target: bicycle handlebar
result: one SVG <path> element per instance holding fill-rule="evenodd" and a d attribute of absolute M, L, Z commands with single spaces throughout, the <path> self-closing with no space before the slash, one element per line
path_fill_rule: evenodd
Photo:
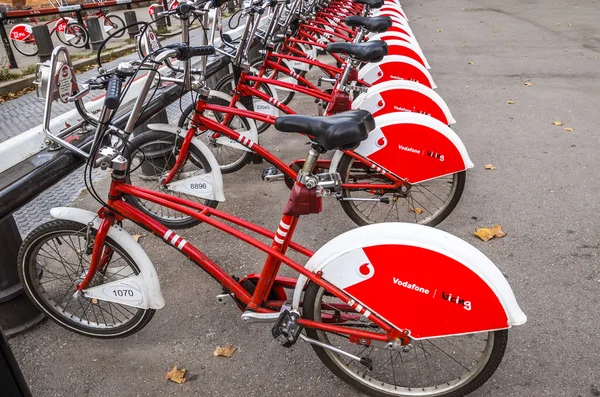
<path fill-rule="evenodd" d="M 122 82 L 120 78 L 116 76 L 112 76 L 108 80 L 104 104 L 107 109 L 114 110 L 118 108 L 120 103 L 120 99 Z"/>

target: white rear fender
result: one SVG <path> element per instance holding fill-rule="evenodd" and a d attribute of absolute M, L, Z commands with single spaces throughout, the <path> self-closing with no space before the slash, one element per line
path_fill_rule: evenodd
<path fill-rule="evenodd" d="M 432 179 L 460 172 L 473 167 L 464 144 L 452 129 L 438 120 L 429 116 L 417 113 L 405 112 L 395 112 L 375 117 L 376 128 L 370 132 L 368 138 L 360 143 L 355 152 L 371 160 L 379 166 L 412 184 L 416 184 Z"/>
<path fill-rule="evenodd" d="M 433 89 L 437 88 L 430 73 L 421 63 L 410 57 L 397 55 L 385 56 L 382 61 L 375 63 L 369 63 L 359 70 L 358 78 L 372 85 L 389 80 L 406 80 L 415 81 Z"/>
<path fill-rule="evenodd" d="M 331 240 L 317 251 L 306 264 L 306 268 L 312 272 L 322 271 L 322 278 L 343 290 L 352 298 L 348 303 L 358 312 L 368 317 L 374 313 L 402 331 L 408 331 L 412 338 L 418 339 L 504 329 L 526 322 L 526 315 L 522 312 L 510 287 L 502 274 L 490 260 L 477 249 L 459 238 L 440 230 L 420 225 L 404 223 L 382 223 L 353 229 Z M 296 285 L 293 298 L 293 307 L 298 308 L 307 277 L 301 275 Z"/>
<path fill-rule="evenodd" d="M 367 92 L 360 95 L 353 101 L 352 108 L 368 110 L 375 117 L 394 112 L 413 112 L 428 115 L 448 125 L 453 124 L 456 122 L 451 113 L 449 108 L 445 102 L 435 91 L 420 83 L 406 80 L 389 80 L 370 87 Z"/>
<path fill-rule="evenodd" d="M 209 163 L 211 168 L 211 172 L 206 173 L 172 182 L 168 186 L 169 190 L 177 191 L 193 195 L 198 197 L 221 202 L 225 201 L 222 175 L 219 164 L 210 149 L 197 137 L 193 137 L 191 143 L 202 153 Z M 167 124 L 149 124 L 148 128 L 152 130 L 165 132 L 180 136 L 184 139 L 187 132 L 179 127 Z M 196 186 L 201 186 L 203 189 L 196 189 Z"/>
<path fill-rule="evenodd" d="M 123 304 L 144 309 L 160 309 L 164 307 L 165 303 L 156 271 L 151 261 L 143 249 L 133 238 L 130 234 L 117 225 L 112 225 L 107 235 L 121 246 L 139 268 L 139 274 L 135 276 L 130 276 L 105 284 L 83 290 L 84 296 Z M 81 209 L 65 207 L 60 207 L 51 209 L 51 214 L 54 218 L 74 221 L 86 225 L 91 222 L 96 230 L 100 227 L 101 221 L 95 213 Z"/>

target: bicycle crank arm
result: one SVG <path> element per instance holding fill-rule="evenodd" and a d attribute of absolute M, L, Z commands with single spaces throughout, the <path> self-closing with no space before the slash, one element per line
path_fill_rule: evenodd
<path fill-rule="evenodd" d="M 242 320 L 247 324 L 258 323 L 270 323 L 275 322 L 279 318 L 280 314 L 279 312 L 269 313 L 258 313 L 250 311 L 245 311 L 241 316 Z"/>
<path fill-rule="evenodd" d="M 373 362 L 371 358 L 365 357 L 359 357 L 334 347 L 330 345 L 308 337 L 303 334 L 298 335 L 305 341 L 311 344 L 316 345 L 321 347 L 332 351 L 349 358 L 359 362 L 366 367 L 371 371 L 373 370 Z"/>
<path fill-rule="evenodd" d="M 340 198 L 336 198 L 340 201 L 367 201 L 380 202 L 388 204 L 390 203 L 390 199 L 387 197 L 383 197 L 378 199 L 374 198 L 358 198 L 342 197 L 338 197 Z"/>

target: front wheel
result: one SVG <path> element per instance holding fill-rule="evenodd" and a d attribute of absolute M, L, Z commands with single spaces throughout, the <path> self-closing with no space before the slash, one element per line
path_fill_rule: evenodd
<path fill-rule="evenodd" d="M 161 183 L 162 178 L 166 177 L 175 164 L 177 157 L 184 154 L 180 153 L 183 138 L 167 133 L 159 131 L 148 131 L 138 135 L 130 141 L 124 154 L 130 161 L 130 171 L 127 175 L 126 182 L 136 186 L 168 194 L 173 196 L 202 204 L 216 209 L 218 201 L 201 198 L 190 194 L 170 190 Z M 198 219 L 168 208 L 134 196 L 127 196 L 127 201 L 134 206 L 171 229 L 180 229 L 192 227 L 201 223 Z M 196 146 L 190 144 L 183 165 L 173 180 L 173 182 L 180 180 L 189 179 L 211 172 L 211 166 L 207 159 Z"/>
<path fill-rule="evenodd" d="M 360 357 L 369 357 L 373 363 L 372 372 L 358 362 L 316 345 L 311 346 L 323 364 L 337 376 L 350 385 L 370 395 L 380 397 L 401 396 L 462 397 L 480 387 L 494 372 L 501 362 L 507 343 L 507 330 L 419 340 L 412 340 L 409 345 L 398 348 L 388 348 L 385 344 L 379 345 L 373 343 L 368 347 L 350 342 L 347 336 L 314 329 L 306 328 L 306 336 Z M 355 312 L 346 303 L 332 296 L 321 287 L 311 281 L 306 290 L 303 303 L 303 317 L 311 321 L 328 322 L 365 331 L 379 332 L 379 328 L 366 318 Z"/>
<path fill-rule="evenodd" d="M 76 22 L 72 22 L 65 25 L 64 31 L 57 31 L 57 36 L 60 41 L 64 44 L 72 46 L 76 48 L 84 48 L 87 44 L 89 40 L 89 35 L 86 28 L 82 25 Z"/>
<path fill-rule="evenodd" d="M 232 173 L 239 170 L 249 163 L 253 153 L 239 147 L 237 142 L 224 136 L 214 139 L 207 136 L 213 131 L 207 130 L 201 133 L 200 138 L 204 140 L 218 162 L 222 173 Z M 194 102 L 184 109 L 177 125 L 182 128 L 187 129 L 193 126 L 192 119 L 196 109 Z M 228 127 L 233 130 L 239 133 L 243 133 L 250 130 L 250 123 L 243 117 L 237 116 L 233 116 L 229 122 Z M 220 112 L 214 111 L 205 111 L 204 115 L 209 118 L 222 124 L 226 115 Z M 207 103 L 224 106 L 229 106 L 229 102 L 223 99 L 216 97 L 209 97 Z"/>
<path fill-rule="evenodd" d="M 63 220 L 53 220 L 37 227 L 24 240 L 18 255 L 18 267 L 20 279 L 25 291 L 38 308 L 62 326 L 70 330 L 89 336 L 103 338 L 123 337 L 135 333 L 147 325 L 156 310 L 150 309 L 142 309 L 111 302 L 87 298 L 80 295 L 75 297 L 76 286 L 83 280 L 90 265 L 91 250 L 96 230 L 92 230 L 88 237 L 86 224 Z M 107 237 L 102 255 L 103 261 L 89 287 L 96 286 L 139 274 L 140 270 L 138 266 L 119 243 Z"/>
<path fill-rule="evenodd" d="M 415 223 L 434 227 L 445 219 L 457 205 L 464 189 L 466 178 L 466 171 L 455 173 L 416 184 L 407 184 L 399 188 L 381 189 L 356 189 L 348 188 L 344 189 L 341 204 L 347 215 L 359 226 L 384 222 L 404 222 Z M 361 162 L 348 155 L 344 154 L 338 168 L 343 184 L 392 184 L 392 181 L 385 176 L 371 169 Z"/>

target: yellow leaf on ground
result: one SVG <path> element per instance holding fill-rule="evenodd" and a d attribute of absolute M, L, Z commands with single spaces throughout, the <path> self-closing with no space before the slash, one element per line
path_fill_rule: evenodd
<path fill-rule="evenodd" d="M 466 85 L 467 90 L 469 87 L 470 89 L 470 85 Z"/>
<path fill-rule="evenodd" d="M 489 170 L 496 170 L 496 167 L 495 166 L 491 164 L 486 164 L 488 165 L 484 165 L 484 169 Z"/>
<path fill-rule="evenodd" d="M 137 243 L 141 237 L 145 237 L 144 236 L 139 234 L 135 234 L 131 236 L 133 237 L 133 238 Z"/>
<path fill-rule="evenodd" d="M 494 233 L 491 229 L 487 227 L 482 227 L 484 228 L 477 228 L 475 232 L 472 233 L 479 238 L 484 241 L 488 241 L 495 237 Z"/>
<path fill-rule="evenodd" d="M 534 84 L 530 81 L 528 81 L 524 83 L 526 86 L 531 86 Z"/>
<path fill-rule="evenodd" d="M 442 32 L 442 29 L 437 29 L 436 32 L 438 33 Z"/>
<path fill-rule="evenodd" d="M 574 131 L 574 129 L 570 127 L 566 127 L 562 129 L 565 131 L 572 132 Z"/>
<path fill-rule="evenodd" d="M 185 374 L 186 370 L 182 368 L 182 369 L 179 370 L 175 365 L 172 369 L 165 374 L 165 380 L 170 380 L 176 383 L 181 384 L 185 382 L 186 381 Z"/>
<path fill-rule="evenodd" d="M 515 104 L 515 102 L 511 100 L 507 101 L 507 105 L 508 104 L 510 105 Z"/>
<path fill-rule="evenodd" d="M 416 208 L 412 208 L 413 213 L 414 212 L 418 215 L 422 213 L 424 211 L 423 208 L 417 207 Z"/>
<path fill-rule="evenodd" d="M 553 125 L 558 126 L 562 126 L 563 124 L 563 123 L 559 121 L 555 121 L 554 120 Z"/>
<path fill-rule="evenodd" d="M 475 63 L 473 62 L 468 62 L 469 65 L 473 65 Z"/>
<path fill-rule="evenodd" d="M 495 234 L 493 235 L 497 238 L 501 238 L 507 235 L 506 234 L 502 229 L 502 227 L 500 224 L 492 227 L 491 231 Z"/>
<path fill-rule="evenodd" d="M 233 353 L 238 349 L 232 346 L 232 344 L 229 344 L 225 346 L 217 346 L 217 347 L 213 354 L 215 357 L 217 356 L 232 357 Z"/>

